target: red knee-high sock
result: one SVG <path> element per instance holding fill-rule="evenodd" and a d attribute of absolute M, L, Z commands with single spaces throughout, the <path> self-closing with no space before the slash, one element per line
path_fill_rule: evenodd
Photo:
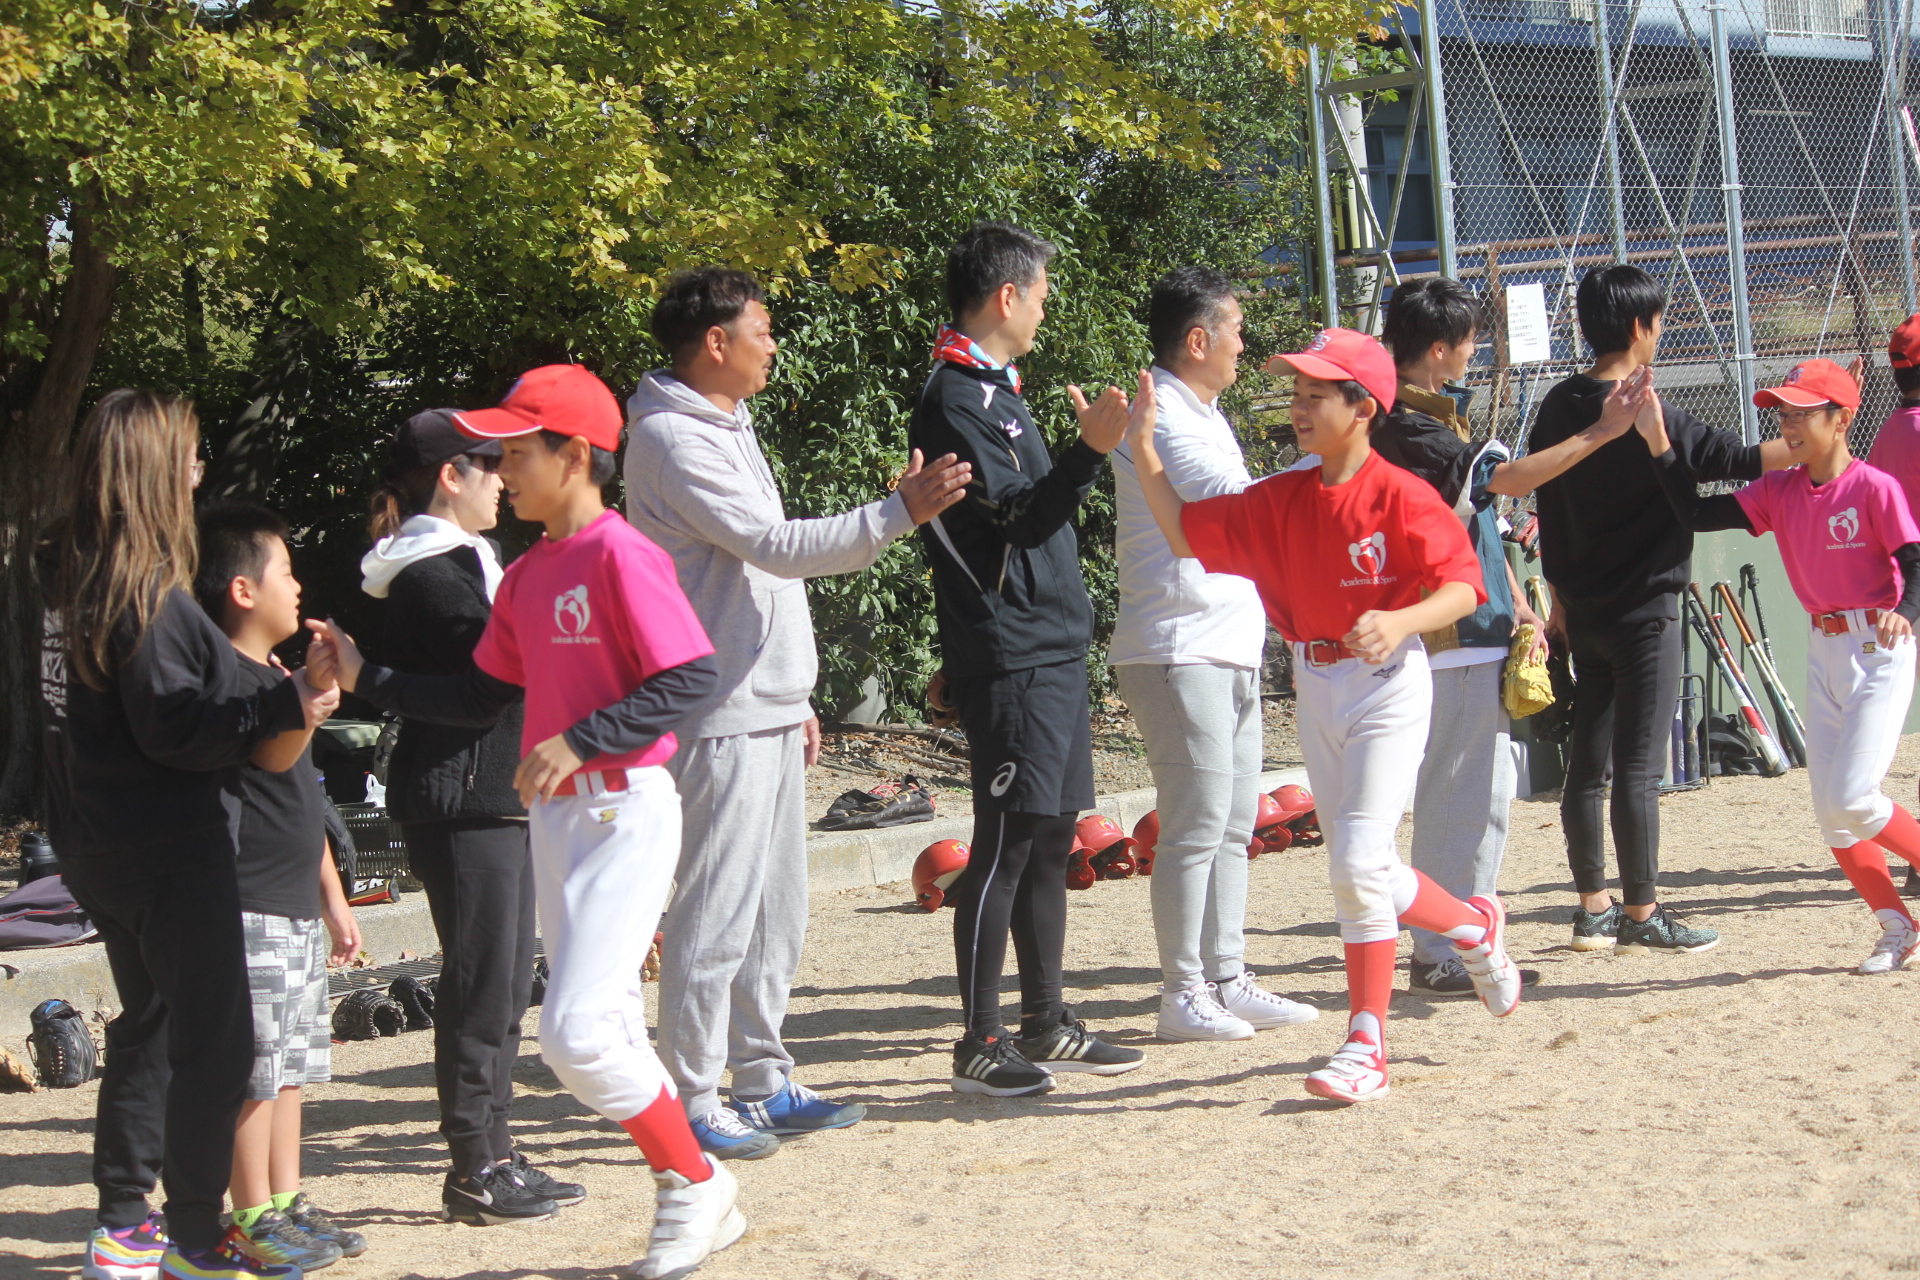
<path fill-rule="evenodd" d="M 1874 838 L 1874 842 L 1891 851 L 1909 863 L 1920 867 L 1920 823 L 1902 806 L 1895 802 L 1892 817 Z"/>
<path fill-rule="evenodd" d="M 648 1164 L 655 1171 L 670 1170 L 680 1174 L 692 1182 L 703 1182 L 712 1176 L 712 1169 L 692 1133 L 683 1108 L 671 1090 L 663 1088 L 655 1101 L 639 1114 L 620 1123 L 641 1149 Z"/>
<path fill-rule="evenodd" d="M 1479 910 L 1456 898 L 1419 870 L 1414 869 L 1418 887 L 1413 901 L 1398 919 L 1401 924 L 1426 930 L 1449 938 L 1462 947 L 1476 945 L 1484 938 L 1488 924 L 1487 918 Z"/>
<path fill-rule="evenodd" d="M 1833 848 L 1834 856 L 1850 882 L 1872 910 L 1894 910 L 1911 920 L 1911 915 L 1895 887 L 1881 847 L 1872 841 L 1862 841 L 1845 848 Z"/>
<path fill-rule="evenodd" d="M 1350 1000 L 1350 1039 L 1356 1032 L 1370 1033 L 1376 1044 L 1384 1049 L 1384 1029 L 1391 997 L 1397 949 L 1397 938 L 1377 942 L 1345 944 L 1344 949 Z"/>

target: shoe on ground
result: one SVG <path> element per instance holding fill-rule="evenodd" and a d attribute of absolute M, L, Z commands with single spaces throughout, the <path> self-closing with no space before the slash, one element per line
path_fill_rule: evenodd
<path fill-rule="evenodd" d="M 1215 984 L 1203 981 L 1185 988 L 1171 990 L 1162 987 L 1155 1037 L 1163 1041 L 1188 1042 L 1238 1041 L 1254 1037 L 1256 1030 L 1251 1023 L 1228 1012 L 1219 1002 Z"/>
<path fill-rule="evenodd" d="M 1920 948 L 1920 928 L 1909 918 L 1889 909 L 1875 913 L 1880 917 L 1883 931 L 1867 958 L 1862 961 L 1856 972 L 1865 975 L 1873 975 L 1891 973 L 1902 969 Z"/>
<path fill-rule="evenodd" d="M 1250 971 L 1244 969 L 1235 978 L 1215 984 L 1219 1003 L 1228 1013 L 1245 1021 L 1258 1030 L 1273 1029 L 1313 1021 L 1319 1017 L 1319 1008 L 1270 993 L 1257 986 Z"/>
<path fill-rule="evenodd" d="M 1070 1008 L 1063 1008 L 1060 1022 L 1030 1037 L 1022 1037 L 1016 1043 L 1021 1054 L 1031 1063 L 1052 1072 L 1075 1072 L 1106 1076 L 1121 1074 L 1137 1068 L 1144 1062 L 1144 1051 L 1110 1044 L 1093 1035 L 1075 1016 Z"/>
<path fill-rule="evenodd" d="M 1468 904 L 1481 912 L 1491 923 L 1482 941 L 1471 947 L 1455 949 L 1483 1005 L 1496 1017 L 1507 1017 L 1521 1001 L 1523 986 L 1519 970 L 1512 962 L 1504 944 L 1506 916 L 1504 905 L 1496 895 L 1468 898 Z"/>
<path fill-rule="evenodd" d="M 1636 954 L 1652 951 L 1697 953 L 1712 949 L 1719 941 L 1718 931 L 1691 927 L 1669 913 L 1663 905 L 1656 905 L 1651 916 L 1645 922 L 1637 922 L 1628 917 L 1622 920 L 1619 933 L 1618 952 Z"/>
<path fill-rule="evenodd" d="M 1432 996 L 1455 996 L 1470 997 L 1476 994 L 1472 980 L 1458 956 L 1451 956 L 1434 963 L 1422 962 L 1416 958 L 1409 961 L 1409 991 Z M 1536 986 L 1540 979 L 1540 970 L 1521 968 L 1519 972 L 1523 988 Z"/>
<path fill-rule="evenodd" d="M 1573 912 L 1571 950 L 1584 952 L 1613 951 L 1618 943 L 1620 928 L 1625 916 L 1619 903 L 1615 900 L 1603 912 L 1591 913 L 1576 905 Z"/>
<path fill-rule="evenodd" d="M 1909 865 L 1901 892 L 1904 897 L 1920 897 L 1920 868 Z"/>
<path fill-rule="evenodd" d="M 297 1266 L 260 1262 L 246 1251 L 246 1236 L 233 1227 L 218 1245 L 205 1249 L 187 1249 L 175 1241 L 171 1242 L 163 1258 L 160 1270 L 161 1280 L 302 1280 L 303 1271 Z"/>
<path fill-rule="evenodd" d="M 1367 1032 L 1355 1032 L 1330 1060 L 1326 1066 L 1308 1074 L 1305 1080 L 1306 1091 L 1315 1096 L 1347 1104 L 1366 1102 L 1387 1096 L 1390 1090 L 1383 1052 Z"/>
<path fill-rule="evenodd" d="M 696 1270 L 711 1254 L 727 1248 L 743 1235 L 747 1225 L 737 1206 L 738 1184 L 730 1171 L 709 1155 L 707 1159 L 713 1175 L 703 1182 L 691 1183 L 682 1175 L 669 1170 L 654 1172 L 657 1189 L 655 1218 L 647 1254 L 629 1272 L 640 1280 L 679 1280 Z"/>
<path fill-rule="evenodd" d="M 255 1220 L 251 1227 L 241 1229 L 236 1244 L 251 1257 L 262 1263 L 295 1267 L 303 1274 L 319 1270 L 332 1265 L 344 1255 L 340 1246 L 299 1226 L 285 1213 L 270 1209 Z"/>
<path fill-rule="evenodd" d="M 443 1217 L 447 1220 L 473 1226 L 491 1226 L 544 1220 L 555 1216 L 559 1207 L 553 1200 L 535 1195 L 503 1166 L 495 1164 L 470 1177 L 461 1177 L 449 1172 L 442 1186 Z"/>
<path fill-rule="evenodd" d="M 971 1035 L 956 1043 L 950 1087 L 956 1092 L 998 1097 L 1030 1096 L 1052 1090 L 1056 1084 L 1050 1072 L 1028 1060 L 1011 1037 L 1003 1034 L 991 1037 Z"/>
<path fill-rule="evenodd" d="M 533 1166 L 524 1154 L 516 1151 L 507 1163 L 508 1172 L 524 1188 L 536 1197 L 551 1200 L 561 1208 L 576 1205 L 587 1199 L 587 1189 L 581 1184 L 558 1180 Z"/>
<path fill-rule="evenodd" d="M 81 1270 L 82 1280 L 158 1280 L 162 1261 L 170 1242 L 165 1230 L 164 1217 L 157 1211 L 151 1211 L 143 1222 L 127 1228 L 111 1229 L 101 1226 L 95 1228 L 88 1239 L 87 1258 Z"/>
<path fill-rule="evenodd" d="M 738 1112 L 721 1105 L 699 1117 L 690 1119 L 690 1127 L 702 1150 L 717 1160 L 754 1159 L 768 1158 L 778 1153 L 781 1145 L 779 1138 L 768 1132 L 761 1132 L 747 1125 Z"/>
<path fill-rule="evenodd" d="M 849 1127 L 864 1118 L 867 1109 L 863 1103 L 835 1103 L 789 1079 L 779 1092 L 763 1100 L 748 1103 L 735 1098 L 727 1105 L 750 1127 L 759 1132 L 781 1136 L 801 1135 L 825 1130 Z"/>
<path fill-rule="evenodd" d="M 363 1235 L 340 1226 L 321 1210 L 303 1192 L 298 1194 L 286 1211 L 286 1216 L 309 1234 L 330 1241 L 340 1248 L 343 1257 L 356 1257 L 366 1251 L 367 1241 Z"/>

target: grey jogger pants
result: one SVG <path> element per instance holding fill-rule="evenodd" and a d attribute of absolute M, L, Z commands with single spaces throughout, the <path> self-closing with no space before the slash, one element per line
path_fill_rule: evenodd
<path fill-rule="evenodd" d="M 1458 898 L 1494 893 L 1501 869 L 1516 778 L 1509 738 L 1509 721 L 1501 699 L 1502 662 L 1432 670 L 1433 698 L 1429 735 L 1415 795 L 1411 864 Z M 1418 928 L 1412 930 L 1415 959 L 1435 964 L 1457 953 L 1447 938 Z"/>
<path fill-rule="evenodd" d="M 1243 968 L 1248 845 L 1257 811 L 1263 735 L 1257 671 L 1209 663 L 1173 665 L 1129 664 L 1115 668 L 1120 689 L 1145 739 L 1156 789 L 1160 831 L 1151 880 L 1150 899 L 1164 980 L 1169 990 L 1237 976 Z"/>
<path fill-rule="evenodd" d="M 799 962 L 808 915 L 803 727 L 794 726 L 726 737 L 685 741 L 669 765 L 682 797 L 683 831 L 675 894 L 664 920 L 657 1047 L 691 1119 L 716 1109 L 721 1072 L 731 1069 L 733 1094 L 752 1100 L 781 1090 L 794 1063 L 781 1041 L 781 1028 Z"/>

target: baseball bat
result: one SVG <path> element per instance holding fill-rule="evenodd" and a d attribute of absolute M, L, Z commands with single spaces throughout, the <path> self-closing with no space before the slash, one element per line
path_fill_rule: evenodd
<path fill-rule="evenodd" d="M 1775 711 L 1775 720 L 1782 742 L 1795 765 L 1806 766 L 1808 751 L 1804 726 L 1769 654 L 1757 642 L 1756 636 L 1728 582 L 1715 583 L 1714 590 L 1726 614 L 1733 622 L 1747 650 L 1755 659 L 1760 678 Z"/>
<path fill-rule="evenodd" d="M 1740 595 L 1743 602 L 1750 594 L 1753 605 L 1753 622 L 1762 648 L 1770 661 L 1776 661 L 1760 597 L 1758 576 L 1754 565 L 1750 563 L 1740 567 Z"/>
<path fill-rule="evenodd" d="M 1779 777 L 1789 769 L 1784 754 L 1756 704 L 1734 661 L 1730 646 L 1714 620 L 1697 583 L 1690 583 L 1688 601 L 1690 618 L 1720 675 L 1736 697 L 1741 713 L 1754 733 L 1759 744 L 1767 777 Z"/>

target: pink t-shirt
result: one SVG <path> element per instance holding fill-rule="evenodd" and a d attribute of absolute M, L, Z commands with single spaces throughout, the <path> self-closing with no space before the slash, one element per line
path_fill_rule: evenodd
<path fill-rule="evenodd" d="M 1906 544 L 1920 542 L 1920 533 L 1899 483 L 1884 472 L 1857 459 L 1837 478 L 1822 485 L 1812 485 L 1805 465 L 1768 473 L 1736 494 L 1757 535 L 1773 530 L 1790 583 L 1806 609 L 1816 614 L 1848 609 L 1890 609 L 1901 600 L 1901 577 L 1892 551 Z"/>
<path fill-rule="evenodd" d="M 1893 477 L 1904 491 L 1910 512 L 1920 513 L 1920 407 L 1900 408 L 1891 413 L 1878 433 L 1867 460 L 1869 464 Z"/>
<path fill-rule="evenodd" d="M 486 673 L 527 689 L 522 752 L 560 733 L 592 713 L 621 701 L 652 675 L 715 652 L 678 583 L 672 558 L 610 509 L 583 530 L 557 543 L 544 537 L 505 570 L 488 625 L 472 656 Z M 675 736 L 667 733 L 643 750 L 586 761 L 593 770 L 664 764 L 678 748 Z"/>

